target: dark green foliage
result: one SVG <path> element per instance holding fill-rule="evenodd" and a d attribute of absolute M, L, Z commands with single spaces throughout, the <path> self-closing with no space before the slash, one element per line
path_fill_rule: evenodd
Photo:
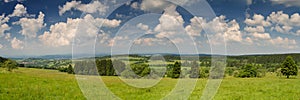
<path fill-rule="evenodd" d="M 172 69 L 174 65 L 173 64 L 169 64 L 167 65 L 166 76 L 168 77 L 172 77 Z"/>
<path fill-rule="evenodd" d="M 67 71 L 68 74 L 74 74 L 74 70 L 72 66 L 73 65 L 69 65 L 66 71 Z"/>
<path fill-rule="evenodd" d="M 127 70 L 125 70 L 120 74 L 125 78 L 139 78 L 144 77 L 148 75 L 150 75 L 151 70 L 148 64 L 132 64 L 125 69 Z"/>
<path fill-rule="evenodd" d="M 99 75 L 104 76 L 109 76 L 120 75 L 120 73 L 122 73 L 125 69 L 125 63 L 121 62 L 123 61 L 116 60 L 112 61 L 111 59 L 103 59 L 101 60 L 96 60 L 96 64 L 99 74 Z"/>
<path fill-rule="evenodd" d="M 151 73 L 149 72 L 151 71 L 148 64 L 133 64 L 130 66 L 134 73 L 141 77 L 143 77 Z"/>
<path fill-rule="evenodd" d="M 193 61 L 191 65 L 191 69 L 190 78 L 198 78 L 199 76 L 199 64 L 195 61 Z"/>
<path fill-rule="evenodd" d="M 61 67 L 56 70 L 59 70 L 61 72 L 67 72 L 67 69 L 69 68 Z"/>
<path fill-rule="evenodd" d="M 252 64 L 248 64 L 244 66 L 243 66 L 239 72 L 237 73 L 236 71 L 236 74 L 239 74 L 234 76 L 244 78 L 257 77 L 261 77 L 265 75 L 265 73 L 261 67 L 260 69 L 260 66 Z"/>
<path fill-rule="evenodd" d="M 199 78 L 207 78 L 209 75 L 209 68 L 205 67 L 204 68 L 200 68 L 199 71 Z"/>
<path fill-rule="evenodd" d="M 4 62 L 1 66 L 7 69 L 7 71 L 12 71 L 13 69 L 17 69 L 18 67 L 18 63 L 15 61 L 8 59 L 5 61 Z"/>
<path fill-rule="evenodd" d="M 234 71 L 237 69 L 234 67 L 227 67 L 225 71 L 226 74 L 230 76 L 233 76 L 234 75 Z"/>
<path fill-rule="evenodd" d="M 288 56 L 284 61 L 282 64 L 281 73 L 287 77 L 288 79 L 289 77 L 290 76 L 295 75 L 295 77 L 298 73 L 298 69 L 297 66 L 295 62 L 291 56 Z"/>
<path fill-rule="evenodd" d="M 175 78 L 179 78 L 181 73 L 181 63 L 177 62 L 176 61 L 172 69 L 172 76 L 170 77 Z"/>

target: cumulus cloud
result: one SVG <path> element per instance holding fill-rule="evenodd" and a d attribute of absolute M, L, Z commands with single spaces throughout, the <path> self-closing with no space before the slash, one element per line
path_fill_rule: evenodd
<path fill-rule="evenodd" d="M 251 26 L 262 26 L 266 27 L 271 25 L 271 23 L 267 21 L 266 21 L 264 16 L 258 14 L 254 14 L 253 19 L 249 19 L 248 17 L 244 22 L 248 25 Z"/>
<path fill-rule="evenodd" d="M 138 23 L 140 24 L 137 24 L 137 28 L 138 28 L 145 31 L 150 31 L 149 26 L 142 23 Z"/>
<path fill-rule="evenodd" d="M 251 35 L 256 39 L 271 39 L 271 37 L 269 33 L 258 33 L 256 32 Z"/>
<path fill-rule="evenodd" d="M 235 42 L 241 42 L 242 40 L 242 33 L 240 31 L 240 27 L 236 20 L 231 20 L 233 21 L 228 22 L 224 19 L 227 17 L 223 16 L 220 16 L 213 19 L 213 20 L 208 22 L 202 25 L 204 29 L 208 34 L 213 36 L 210 41 L 213 44 L 218 44 L 222 43 L 226 40 L 228 42 L 232 41 Z"/>
<path fill-rule="evenodd" d="M 229 22 L 228 25 L 227 31 L 223 34 L 225 34 L 225 40 L 240 42 L 242 41 L 242 33 L 241 33 L 239 24 L 235 21 L 237 20 L 233 20 Z"/>
<path fill-rule="evenodd" d="M 61 6 L 59 6 L 59 15 L 63 15 L 66 12 L 72 10 L 72 9 L 77 10 L 88 13 L 98 13 L 102 14 L 106 13 L 106 11 L 108 8 L 109 7 L 103 4 L 99 1 L 93 1 L 92 3 L 86 4 L 82 4 L 81 1 L 72 1 L 70 2 L 66 2 L 65 5 Z"/>
<path fill-rule="evenodd" d="M 274 4 L 281 4 L 287 6 L 285 7 L 296 6 L 300 6 L 300 1 L 298 0 L 269 0 Z"/>
<path fill-rule="evenodd" d="M 4 32 L 11 29 L 12 28 L 7 25 L 9 24 L 0 24 L 0 37 L 3 36 Z"/>
<path fill-rule="evenodd" d="M 271 32 L 272 31 L 274 30 L 281 33 L 290 33 L 294 27 L 297 27 L 298 21 L 297 19 L 299 14 L 295 14 L 291 15 L 294 17 L 291 17 L 287 14 L 283 13 L 282 11 L 277 11 L 279 12 L 272 12 L 270 15 L 269 14 L 265 20 L 265 17 L 256 13 L 253 17 L 253 19 L 248 19 L 248 18 L 244 21 L 246 24 L 244 31 L 247 32 L 249 37 L 247 37 L 245 38 L 245 42 L 252 44 L 253 43 L 257 44 L 258 46 L 262 46 L 271 45 L 277 47 L 282 47 L 291 49 L 297 47 L 297 45 L 296 41 L 292 39 L 279 37 L 273 38 L 270 33 L 266 33 L 266 29 L 264 28 L 269 28 Z"/>
<path fill-rule="evenodd" d="M 249 26 L 247 26 L 243 29 L 247 32 L 252 33 L 258 32 L 256 33 L 264 33 L 265 32 L 265 28 L 262 26 L 257 26 L 253 27 Z"/>
<path fill-rule="evenodd" d="M 67 19 L 67 21 L 66 23 L 62 22 L 60 22 L 50 26 L 50 32 L 47 31 L 43 33 L 45 34 L 39 36 L 40 41 L 41 41 L 45 44 L 49 46 L 57 47 L 61 46 L 70 45 L 71 40 L 74 38 L 78 22 L 81 20 L 79 19 Z"/>
<path fill-rule="evenodd" d="M 38 18 L 21 18 L 18 22 L 12 23 L 15 24 L 20 25 L 22 28 L 23 29 L 19 32 L 23 35 L 29 38 L 35 38 L 38 31 L 46 25 L 45 23 L 44 25 L 44 17 L 45 15 L 41 12 L 39 12 Z"/>
<path fill-rule="evenodd" d="M 1 43 L 0 45 L 0 49 L 2 49 L 4 47 Z"/>
<path fill-rule="evenodd" d="M 200 36 L 202 31 L 202 24 L 206 21 L 201 17 L 195 17 L 191 19 L 190 18 L 191 24 L 186 26 L 185 29 L 186 32 L 191 36 Z"/>
<path fill-rule="evenodd" d="M 267 21 L 269 21 L 274 25 L 271 28 L 271 30 L 274 30 L 280 33 L 289 34 L 300 35 L 300 34 L 297 34 L 297 32 L 291 30 L 296 29 L 300 27 L 300 17 L 299 13 L 295 13 L 290 16 L 290 15 L 283 13 L 283 11 L 279 11 L 277 12 L 273 12 L 267 17 Z"/>
<path fill-rule="evenodd" d="M 181 34 L 177 34 L 183 31 L 184 29 L 183 25 L 184 21 L 182 17 L 176 10 L 176 6 L 175 5 L 171 5 L 173 6 L 170 6 L 163 11 L 165 11 L 161 17 L 159 18 L 159 22 L 160 22 L 154 29 L 155 32 L 159 32 L 158 33 L 155 37 L 162 38 L 168 37 L 167 38 L 171 36 L 177 36 Z"/>
<path fill-rule="evenodd" d="M 55 47 L 63 46 L 67 46 L 70 45 L 76 34 L 78 37 L 90 39 L 90 38 L 94 38 L 97 34 L 102 33 L 104 32 L 98 28 L 100 24 L 101 25 L 104 27 L 116 27 L 120 25 L 121 21 L 113 19 L 113 20 L 104 19 L 100 18 L 94 18 L 92 15 L 88 14 L 86 16 L 81 19 L 77 18 L 78 19 L 67 19 L 67 22 L 60 22 L 50 26 L 50 31 L 48 31 L 44 32 L 44 34 L 39 36 L 39 40 L 43 42 L 44 44 Z"/>
<path fill-rule="evenodd" d="M 11 42 L 11 47 L 14 49 L 23 49 L 24 47 L 24 42 L 20 40 L 19 40 L 15 37 Z"/>
<path fill-rule="evenodd" d="M 268 41 L 275 46 L 279 47 L 283 47 L 289 49 L 293 49 L 297 47 L 297 43 L 296 40 L 291 39 L 293 40 L 291 40 L 287 38 L 278 37 L 276 38 Z"/>
<path fill-rule="evenodd" d="M 7 31 L 11 29 L 11 27 L 6 23 L 9 21 L 9 17 L 5 17 L 5 16 L 3 13 L 0 17 L 0 36 L 1 38 L 4 34 L 6 30 Z"/>
<path fill-rule="evenodd" d="M 8 16 L 12 17 L 14 16 L 18 17 L 27 16 L 27 11 L 26 7 L 25 7 L 21 4 L 17 4 L 14 9 L 13 13 L 10 15 Z"/>
<path fill-rule="evenodd" d="M 161 12 L 168 7 L 172 5 L 173 4 L 171 4 L 168 2 L 164 0 L 143 0 L 141 4 L 141 10 L 152 12 Z"/>

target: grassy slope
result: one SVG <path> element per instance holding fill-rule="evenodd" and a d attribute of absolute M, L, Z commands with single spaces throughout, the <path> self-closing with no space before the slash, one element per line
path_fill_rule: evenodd
<path fill-rule="evenodd" d="M 21 98 L 24 99 L 41 99 L 39 100 L 48 99 L 84 99 L 84 97 L 80 91 L 80 90 L 77 85 L 76 81 L 72 75 L 68 75 L 64 73 L 60 73 L 56 71 L 52 70 L 30 69 L 19 68 L 12 73 L 7 72 L 3 71 L 3 68 L 0 72 L 0 99 L 3 100 L 9 99 L 12 100 L 17 100 Z"/>
<path fill-rule="evenodd" d="M 85 99 L 79 88 L 75 79 L 74 75 L 70 75 L 51 70 L 31 69 L 25 69 L 21 68 L 11 73 L 6 72 L 0 69 L 0 100 L 11 99 L 20 99 L 18 98 L 27 99 Z M 300 99 L 300 81 L 299 77 L 296 79 L 288 79 L 277 77 L 274 75 L 268 75 L 264 78 L 254 78 L 244 79 L 228 77 L 224 79 L 217 94 L 216 93 L 215 99 L 226 99 L 230 100 L 235 99 L 251 99 L 249 100 L 258 99 L 276 99 L 280 100 L 285 99 L 285 100 Z M 169 93 L 174 87 L 177 81 L 178 80 L 165 78 L 158 84 L 154 87 L 146 89 L 134 88 L 128 85 L 124 84 L 121 80 L 116 77 L 102 77 L 108 87 L 118 96 L 123 99 L 152 99 L 154 100 L 159 99 Z M 191 95 L 190 99 L 199 99 L 206 84 L 206 79 L 199 79 L 196 87 L 194 91 Z"/>

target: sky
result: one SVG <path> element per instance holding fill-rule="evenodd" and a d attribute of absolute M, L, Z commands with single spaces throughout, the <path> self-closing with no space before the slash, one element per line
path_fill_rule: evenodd
<path fill-rule="evenodd" d="M 299 13 L 300 5 L 300 0 L 131 0 L 85 0 L 81 1 L 63 0 L 0 0 L 0 56 L 14 57 L 19 56 L 32 56 L 51 55 L 72 54 L 76 55 L 85 54 L 108 54 L 163 53 L 198 54 L 227 54 L 232 55 L 255 54 L 290 53 L 299 53 L 300 49 L 300 17 Z"/>

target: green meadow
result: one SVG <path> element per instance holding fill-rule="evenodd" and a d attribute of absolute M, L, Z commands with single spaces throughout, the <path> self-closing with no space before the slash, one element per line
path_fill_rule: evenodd
<path fill-rule="evenodd" d="M 40 100 L 47 100 L 76 99 L 82 100 L 86 99 L 79 87 L 75 76 L 71 74 L 63 73 L 56 70 L 33 69 L 29 68 L 20 68 L 9 72 L 2 68 L 0 70 L 0 100 L 16 100 L 20 99 L 29 100 L 35 99 Z M 271 73 L 267 73 L 266 77 L 260 78 L 236 78 L 228 76 L 223 80 L 219 89 L 217 93 L 214 98 L 216 100 L 259 100 L 263 99 L 276 100 L 300 100 L 300 77 L 291 77 L 289 80 L 284 77 L 279 77 Z M 175 86 L 178 80 L 179 79 L 164 78 L 157 84 L 150 88 L 136 88 L 126 84 L 120 79 L 118 77 L 110 76 L 101 77 L 109 89 L 117 96 L 122 99 L 126 100 L 139 99 L 150 99 L 155 100 L 160 99 L 166 96 Z M 198 79 L 196 86 L 190 96 L 189 99 L 193 100 L 200 99 L 203 91 L 206 85 L 207 79 Z"/>

